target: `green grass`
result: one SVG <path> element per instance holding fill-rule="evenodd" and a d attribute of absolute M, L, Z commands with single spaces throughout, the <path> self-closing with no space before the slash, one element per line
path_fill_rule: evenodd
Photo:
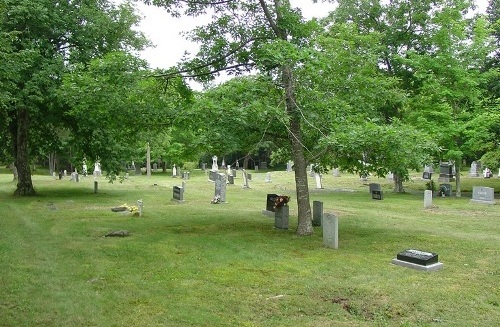
<path fill-rule="evenodd" d="M 316 228 L 312 237 L 297 237 L 294 232 L 297 223 L 293 174 L 273 172 L 273 183 L 264 183 L 264 172 L 254 173 L 250 189 L 243 189 L 241 176 L 235 180 L 236 185 L 227 185 L 227 204 L 210 205 L 215 187 L 201 171 L 194 171 L 187 183 L 184 203 L 172 203 L 172 186 L 181 184 L 181 180 L 161 174 L 131 178 L 123 183 L 110 184 L 101 178 L 98 193 L 93 194 L 93 178 L 85 178 L 79 183 L 53 179 L 45 175 L 32 176 L 39 196 L 26 198 L 12 197 L 15 186 L 9 173 L 0 176 L 0 326 L 494 326 L 500 321 L 499 260 L 500 241 L 499 230 L 500 206 L 470 203 L 470 197 L 435 198 L 433 209 L 423 210 L 423 191 L 426 183 L 417 178 L 406 184 L 407 194 L 391 194 L 391 184 L 382 179 L 373 178 L 371 182 L 383 183 L 384 201 L 371 200 L 366 187 L 355 176 L 324 177 L 324 190 L 314 190 L 314 182 L 310 180 L 311 200 L 324 201 L 324 212 L 332 212 L 339 216 L 339 250 L 323 248 L 321 228 Z M 407 247 L 436 252 L 445 268 L 435 272 L 423 272 L 392 265 L 390 260 Z M 290 230 L 276 230 L 272 219 L 261 214 L 267 193 L 292 195 Z M 144 214 L 142 218 L 111 212 L 110 208 L 124 203 L 135 204 L 138 199 L 144 200 Z M 491 186 L 500 191 L 500 179 L 465 179 L 461 189 L 470 191 L 474 185 Z M 105 238 L 103 234 L 116 229 L 127 229 L 131 236 L 123 238 Z"/>

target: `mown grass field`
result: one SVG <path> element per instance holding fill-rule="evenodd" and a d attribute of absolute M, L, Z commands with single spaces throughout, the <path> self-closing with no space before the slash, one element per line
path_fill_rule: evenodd
<path fill-rule="evenodd" d="M 493 187 L 500 192 L 500 179 L 463 179 L 464 197 L 433 198 L 433 209 L 423 209 L 423 193 L 425 182 L 417 179 L 406 184 L 407 194 L 393 194 L 388 180 L 373 178 L 369 181 L 381 183 L 384 188 L 384 201 L 371 200 L 367 186 L 351 175 L 324 176 L 324 189 L 316 190 L 310 180 L 311 200 L 323 201 L 325 212 L 335 213 L 339 218 L 339 250 L 323 248 L 321 228 L 317 227 L 312 237 L 295 236 L 296 210 L 293 174 L 272 172 L 273 183 L 264 183 L 265 172 L 254 173 L 249 189 L 243 189 L 241 175 L 227 189 L 227 204 L 210 204 L 215 188 L 202 171 L 193 171 L 187 183 L 184 203 L 171 202 L 173 185 L 181 185 L 181 180 L 159 173 L 152 176 L 132 176 L 123 183 L 108 184 L 103 178 L 99 180 L 99 193 L 93 194 L 93 177 L 82 178 L 80 183 L 53 179 L 46 175 L 33 175 L 33 181 L 38 193 L 37 197 L 19 198 L 12 196 L 15 186 L 10 175 L 5 171 L 0 177 L 0 326 L 496 326 L 500 320 L 500 252 L 500 201 L 495 205 L 471 204 L 469 191 L 476 185 Z M 445 268 L 435 272 L 422 272 L 390 264 L 397 253 L 408 248 L 437 252 Z M 290 230 L 275 230 L 273 219 L 262 215 L 268 193 L 291 195 Z M 126 203 L 132 205 L 139 199 L 144 201 L 144 214 L 140 218 L 110 211 L 112 207 Z M 127 229 L 131 236 L 120 238 L 102 237 L 109 231 Z"/>

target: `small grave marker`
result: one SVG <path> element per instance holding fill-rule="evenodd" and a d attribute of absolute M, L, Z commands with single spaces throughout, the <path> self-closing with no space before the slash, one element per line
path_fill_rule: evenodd
<path fill-rule="evenodd" d="M 286 204 L 282 206 L 278 207 L 275 210 L 275 228 L 280 229 L 288 229 L 289 225 L 289 208 Z"/>
<path fill-rule="evenodd" d="M 323 227 L 323 242 L 324 246 L 329 248 L 338 249 L 338 218 L 333 214 L 328 213 L 323 215 L 323 219 L 322 223 Z"/>
<path fill-rule="evenodd" d="M 427 209 L 432 207 L 432 191 L 430 190 L 425 190 L 424 193 L 424 208 Z"/>
<path fill-rule="evenodd" d="M 323 213 L 323 202 L 319 201 L 313 201 L 313 218 L 312 222 L 313 226 L 320 226 L 322 225 Z"/>
<path fill-rule="evenodd" d="M 383 192 L 381 188 L 381 185 L 376 183 L 370 183 L 369 185 L 369 189 L 371 196 L 372 194 L 372 199 L 379 200 L 383 200 Z"/>
<path fill-rule="evenodd" d="M 183 197 L 184 193 L 184 189 L 183 188 L 178 186 L 174 186 L 173 189 L 173 200 L 181 202 L 182 201 L 184 201 Z"/>
<path fill-rule="evenodd" d="M 412 249 L 408 249 L 398 253 L 396 258 L 392 260 L 393 264 L 414 269 L 419 270 L 430 271 L 434 271 L 442 268 L 443 264 L 438 261 L 438 254 L 419 250 Z"/>

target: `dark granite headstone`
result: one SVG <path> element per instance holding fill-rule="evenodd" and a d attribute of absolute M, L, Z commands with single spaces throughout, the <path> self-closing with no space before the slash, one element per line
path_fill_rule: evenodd
<path fill-rule="evenodd" d="M 453 169 L 453 165 L 451 163 L 447 162 L 443 162 L 441 163 L 440 164 L 440 172 L 438 180 L 440 182 L 450 182 L 454 181 Z"/>
<path fill-rule="evenodd" d="M 432 178 L 432 173 L 430 172 L 423 172 L 422 179 L 431 180 Z"/>
<path fill-rule="evenodd" d="M 383 200 L 383 191 L 372 191 L 372 199 L 379 200 Z"/>
<path fill-rule="evenodd" d="M 408 249 L 397 254 L 397 259 L 403 261 L 412 263 L 424 266 L 427 266 L 438 263 L 438 253 L 433 253 L 417 250 L 412 249 Z"/>
<path fill-rule="evenodd" d="M 313 226 L 321 226 L 323 215 L 323 202 L 319 201 L 313 201 L 313 218 L 312 222 Z"/>
<path fill-rule="evenodd" d="M 176 186 L 174 186 L 173 189 L 173 200 L 182 201 L 183 201 L 183 195 L 184 191 L 182 187 Z"/>
<path fill-rule="evenodd" d="M 452 188 L 451 184 L 440 184 L 439 187 L 439 192 L 437 193 L 441 194 L 441 190 L 443 190 L 445 196 L 451 196 L 452 194 Z"/>
<path fill-rule="evenodd" d="M 270 211 L 275 212 L 274 204 L 275 206 L 275 200 L 278 195 L 276 194 L 267 194 L 266 206 L 266 210 Z"/>
<path fill-rule="evenodd" d="M 228 183 L 230 184 L 234 184 L 234 177 L 235 176 L 231 175 L 226 176 L 228 177 Z"/>

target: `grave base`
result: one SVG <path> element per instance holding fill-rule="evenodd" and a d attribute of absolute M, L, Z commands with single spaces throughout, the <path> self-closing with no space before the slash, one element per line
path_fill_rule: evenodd
<path fill-rule="evenodd" d="M 476 203 L 486 204 L 493 205 L 495 204 L 495 201 L 491 201 L 477 200 L 472 199 L 469 201 Z"/>
<path fill-rule="evenodd" d="M 425 266 L 409 262 L 396 259 L 392 259 L 393 264 L 401 266 L 418 270 L 427 271 L 435 271 L 440 269 L 444 266 L 441 262 L 437 262 L 437 263 Z"/>
<path fill-rule="evenodd" d="M 264 209 L 262 210 L 262 214 L 272 218 L 276 217 L 275 216 L 275 212 Z"/>

